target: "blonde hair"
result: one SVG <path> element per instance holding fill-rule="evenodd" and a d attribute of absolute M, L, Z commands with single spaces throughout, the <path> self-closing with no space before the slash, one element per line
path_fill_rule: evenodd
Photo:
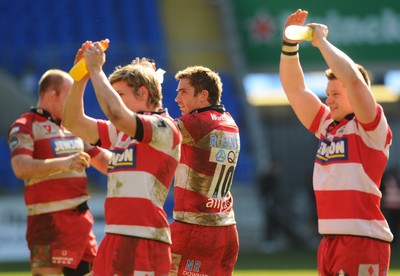
<path fill-rule="evenodd" d="M 160 83 L 153 68 L 148 64 L 152 64 L 150 61 L 146 62 L 141 62 L 137 63 L 134 59 L 130 64 L 124 66 L 120 66 L 116 67 L 115 71 L 109 76 L 109 80 L 111 84 L 121 81 L 126 81 L 136 95 L 138 95 L 138 89 L 142 86 L 146 87 L 149 92 L 149 97 L 148 104 L 156 108 L 162 108 L 162 88 Z"/>

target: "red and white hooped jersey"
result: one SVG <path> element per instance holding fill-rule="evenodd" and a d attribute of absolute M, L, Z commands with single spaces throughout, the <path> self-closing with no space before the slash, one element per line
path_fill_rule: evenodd
<path fill-rule="evenodd" d="M 176 119 L 183 136 L 181 159 L 176 172 L 174 183 L 174 207 L 173 216 L 175 220 L 187 223 L 209 226 L 223 226 L 236 224 L 233 207 L 233 199 L 230 191 L 240 150 L 240 140 L 238 127 L 228 112 L 221 106 L 200 109 Z"/>
<path fill-rule="evenodd" d="M 98 148 L 94 147 L 75 136 L 63 127 L 52 121 L 49 113 L 44 110 L 35 108 L 31 111 L 22 115 L 10 126 L 9 131 L 8 141 L 11 153 L 11 158 L 21 154 L 28 155 L 35 159 L 45 159 L 65 156 L 85 151 L 92 157 L 96 156 L 99 152 Z M 74 208 L 85 201 L 89 199 L 87 188 L 87 180 L 85 172 L 80 172 L 73 171 L 69 172 L 59 172 L 45 177 L 24 179 L 25 186 L 24 193 L 26 207 L 28 216 L 70 209 Z"/>
<path fill-rule="evenodd" d="M 392 139 L 392 133 L 383 112 L 382 108 L 378 104 L 376 120 L 369 124 L 361 124 L 356 117 L 348 118 L 336 125 L 331 118 L 330 110 L 325 106 L 321 107 L 310 129 L 320 140 L 314 166 L 313 183 L 317 206 L 319 234 L 336 234 L 364 236 L 390 242 L 393 238 L 387 222 L 380 209 L 381 194 L 380 189 L 380 182 L 389 157 L 389 150 Z"/>
<path fill-rule="evenodd" d="M 147 115 L 137 114 L 143 125 L 143 139 L 138 141 L 119 131 L 112 125 L 110 121 L 98 120 L 99 134 L 102 147 L 107 148 L 113 153 L 108 166 L 108 186 L 105 204 L 105 232 L 157 240 L 170 244 L 171 240 L 168 220 L 163 208 L 180 156 L 181 135 L 172 118 L 166 115 L 151 114 Z"/>

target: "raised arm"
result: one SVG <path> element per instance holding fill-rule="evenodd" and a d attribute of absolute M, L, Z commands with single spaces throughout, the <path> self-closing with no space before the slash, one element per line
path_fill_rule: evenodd
<path fill-rule="evenodd" d="M 67 129 L 84 140 L 90 143 L 95 144 L 99 139 L 98 129 L 97 122 L 94 118 L 87 116 L 84 111 L 84 106 L 83 97 L 86 86 L 88 80 L 88 76 L 85 76 L 82 80 L 78 81 L 74 81 L 65 103 L 64 107 L 62 123 Z M 84 51 L 88 48 L 91 43 L 90 41 L 86 41 L 78 51 L 76 61 L 80 59 Z"/>
<path fill-rule="evenodd" d="M 305 85 L 304 74 L 300 63 L 299 54 L 297 53 L 299 41 L 290 40 L 286 37 L 284 37 L 284 43 L 282 48 L 282 52 L 280 60 L 280 77 L 283 88 L 288 98 L 289 102 L 295 113 L 301 122 L 306 128 L 310 127 L 313 120 L 321 107 L 322 103 L 318 97 Z M 288 25 L 303 25 L 307 17 L 308 13 L 307 11 L 298 10 L 289 16 L 284 27 L 284 31 Z"/>
<path fill-rule="evenodd" d="M 348 98 L 357 119 L 359 121 L 363 123 L 371 123 L 376 117 L 376 102 L 370 88 L 370 85 L 366 83 L 362 75 L 353 60 L 327 40 L 328 30 L 326 26 L 318 24 L 309 24 L 314 28 L 313 45 L 318 47 L 328 66 L 333 72 L 337 79 L 341 81 L 346 89 Z"/>
<path fill-rule="evenodd" d="M 136 129 L 137 125 L 136 118 L 136 114 L 125 105 L 120 96 L 110 83 L 103 70 L 102 67 L 105 61 L 105 55 L 103 50 L 98 42 L 92 44 L 85 53 L 86 63 L 90 77 L 92 83 L 100 106 L 104 113 L 114 126 L 121 131 L 133 137 L 136 135 Z M 121 89 L 126 88 L 121 82 Z"/>

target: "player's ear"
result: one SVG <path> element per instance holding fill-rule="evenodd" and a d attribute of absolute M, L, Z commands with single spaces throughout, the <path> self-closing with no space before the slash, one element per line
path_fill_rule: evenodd
<path fill-rule="evenodd" d="M 49 89 L 43 93 L 43 98 L 49 100 L 53 101 L 54 100 L 57 98 L 58 97 L 56 97 L 58 93 L 57 93 L 56 89 L 52 88 L 50 89 Z"/>
<path fill-rule="evenodd" d="M 147 99 L 148 95 L 149 95 L 149 91 L 148 90 L 145 86 L 141 86 L 138 90 L 137 95 L 138 99 Z"/>
<path fill-rule="evenodd" d="M 200 94 L 200 99 L 203 101 L 208 101 L 209 94 L 208 90 L 205 90 L 205 89 L 201 91 Z"/>

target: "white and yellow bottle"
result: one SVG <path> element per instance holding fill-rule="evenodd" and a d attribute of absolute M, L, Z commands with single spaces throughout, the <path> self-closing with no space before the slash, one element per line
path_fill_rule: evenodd
<path fill-rule="evenodd" d="M 306 26 L 293 25 L 289 25 L 285 30 L 285 37 L 291 40 L 312 40 L 313 34 L 313 28 Z"/>

